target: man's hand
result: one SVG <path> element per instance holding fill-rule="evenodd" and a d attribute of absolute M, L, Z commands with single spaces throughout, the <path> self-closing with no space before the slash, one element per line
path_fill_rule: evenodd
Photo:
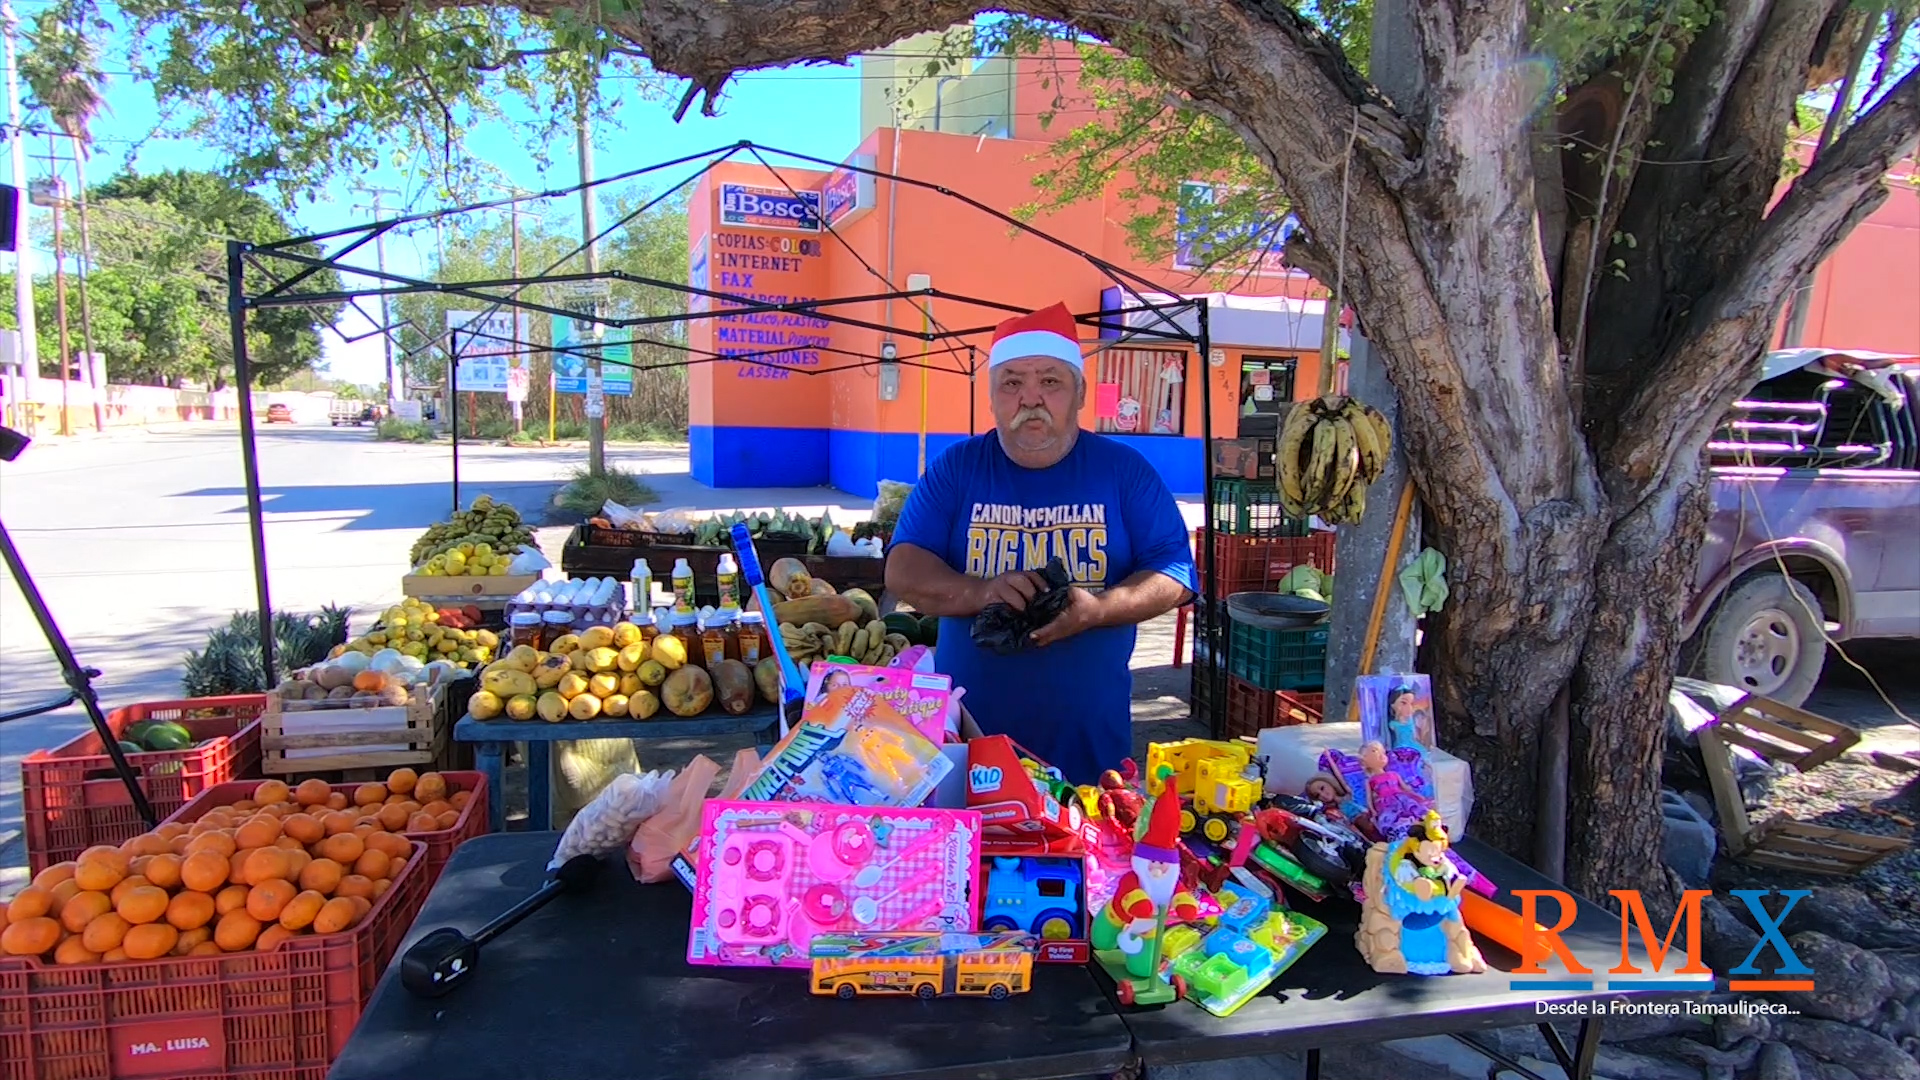
<path fill-rule="evenodd" d="M 1076 586 L 1070 586 L 1068 605 L 1055 619 L 1031 633 L 1030 639 L 1037 646 L 1043 647 L 1101 625 L 1102 613 L 1099 599 L 1086 590 Z"/>
<path fill-rule="evenodd" d="M 981 600 L 979 607 L 983 608 L 990 603 L 1004 603 L 1016 611 L 1024 611 L 1029 603 L 1045 586 L 1044 580 L 1038 573 L 1030 571 L 1012 571 L 987 579 L 982 579 L 977 586 Z"/>

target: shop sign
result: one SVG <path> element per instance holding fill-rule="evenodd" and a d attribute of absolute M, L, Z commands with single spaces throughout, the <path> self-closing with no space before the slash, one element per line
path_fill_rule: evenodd
<path fill-rule="evenodd" d="M 711 290 L 709 237 L 704 235 L 689 246 L 689 266 L 688 283 L 691 288 L 697 290 Z M 711 306 L 711 298 L 696 292 L 688 295 L 688 311 L 692 313 L 707 312 Z"/>
<path fill-rule="evenodd" d="M 589 390 L 589 358 L 583 348 L 594 343 L 585 332 L 589 324 L 577 322 L 566 316 L 554 315 L 552 321 L 554 389 L 559 394 L 586 394 Z M 630 343 L 600 345 L 599 352 L 603 362 L 604 394 L 631 396 L 633 392 L 632 373 L 627 365 L 631 363 L 632 350 Z"/>
<path fill-rule="evenodd" d="M 795 369 L 819 368 L 825 350 L 831 347 L 831 323 L 803 305 L 811 303 L 822 239 L 739 231 L 717 231 L 710 238 L 713 289 L 724 296 L 713 303 L 718 317 L 712 320 L 713 350 L 737 379 L 780 380 L 790 378 Z M 762 306 L 786 306 L 788 310 L 742 310 Z"/>
<path fill-rule="evenodd" d="M 824 225 L 828 228 L 856 219 L 860 214 L 874 207 L 877 201 L 875 177 L 868 173 L 855 170 L 874 168 L 876 157 L 871 154 L 859 154 L 850 158 L 847 164 L 853 168 L 844 166 L 830 173 L 821 191 L 821 212 Z"/>
<path fill-rule="evenodd" d="M 791 191 L 786 189 L 742 184 L 720 184 L 720 211 L 722 223 L 729 226 L 816 232 L 821 228 L 820 195 L 818 191 Z"/>
<path fill-rule="evenodd" d="M 501 393 L 506 391 L 509 370 L 520 363 L 525 341 L 531 336 L 527 315 L 511 310 L 482 311 L 470 310 L 448 310 L 445 315 L 450 351 L 456 356 L 454 390 L 466 392 Z"/>
<path fill-rule="evenodd" d="M 1216 185 L 1198 181 L 1189 181 L 1181 183 L 1180 200 L 1176 212 L 1174 268 L 1191 271 L 1203 269 L 1216 245 L 1231 248 L 1242 247 L 1263 237 L 1268 238 L 1253 273 L 1264 275 L 1284 275 L 1290 272 L 1283 261 L 1285 244 L 1299 228 L 1297 219 L 1290 215 L 1278 221 L 1270 219 L 1243 224 L 1220 235 L 1203 235 L 1200 207 L 1211 206 L 1220 193 Z"/>

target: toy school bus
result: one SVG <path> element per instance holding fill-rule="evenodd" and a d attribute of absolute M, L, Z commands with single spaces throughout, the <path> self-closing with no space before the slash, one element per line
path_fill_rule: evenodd
<path fill-rule="evenodd" d="M 925 999 L 946 995 L 985 996 L 997 1000 L 1029 990 L 1036 940 L 1023 933 L 901 933 L 818 935 L 811 941 L 812 993 L 849 999 L 862 995 L 909 995 Z"/>

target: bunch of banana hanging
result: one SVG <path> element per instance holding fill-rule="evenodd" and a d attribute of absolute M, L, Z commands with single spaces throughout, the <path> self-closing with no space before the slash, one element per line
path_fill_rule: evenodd
<path fill-rule="evenodd" d="M 1282 506 L 1294 518 L 1314 515 L 1331 524 L 1356 523 L 1364 517 L 1367 487 L 1382 475 L 1391 449 L 1391 428 L 1383 414 L 1355 398 L 1331 395 L 1292 405 L 1280 429 L 1276 445 L 1276 473 Z"/>

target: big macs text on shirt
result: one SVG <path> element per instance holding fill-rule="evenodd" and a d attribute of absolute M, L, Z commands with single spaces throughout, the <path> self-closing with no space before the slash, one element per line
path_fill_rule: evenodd
<path fill-rule="evenodd" d="M 1055 505 L 1042 507 L 974 502 L 968 517 L 965 574 L 986 579 L 1017 570 L 1042 570 L 1053 557 L 1061 558 L 1076 585 L 1090 589 L 1107 585 L 1108 559 L 1107 507 L 1104 503 Z"/>

